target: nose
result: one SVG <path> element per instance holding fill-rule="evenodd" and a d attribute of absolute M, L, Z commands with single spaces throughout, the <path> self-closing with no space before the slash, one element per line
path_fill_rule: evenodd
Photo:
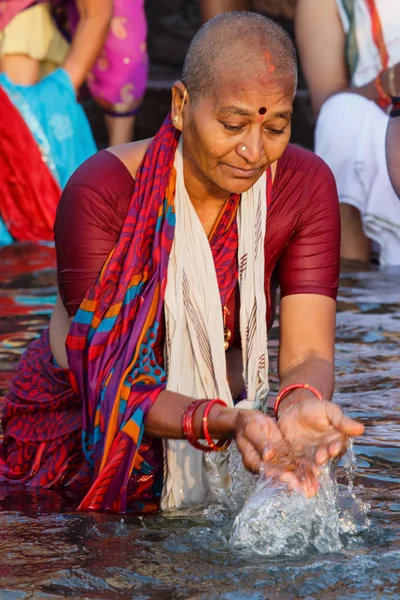
<path fill-rule="evenodd" d="M 258 127 L 256 131 L 250 132 L 245 136 L 237 147 L 237 152 L 239 156 L 245 159 L 247 163 L 254 165 L 260 163 L 263 157 L 264 153 L 264 149 L 262 136 Z"/>

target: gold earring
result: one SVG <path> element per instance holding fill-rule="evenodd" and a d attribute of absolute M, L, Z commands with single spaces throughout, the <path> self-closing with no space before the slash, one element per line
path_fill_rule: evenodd
<path fill-rule="evenodd" d="M 187 90 L 185 87 L 182 103 L 180 109 L 179 114 L 174 116 L 172 120 L 174 124 L 177 124 L 181 117 L 186 99 L 187 95 Z"/>

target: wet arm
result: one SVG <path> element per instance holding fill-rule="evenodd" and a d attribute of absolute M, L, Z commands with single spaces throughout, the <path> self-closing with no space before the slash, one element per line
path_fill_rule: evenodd
<path fill-rule="evenodd" d="M 78 0 L 77 3 L 80 16 L 79 22 L 72 42 L 70 50 L 63 66 L 70 76 L 75 89 L 80 89 L 102 48 L 108 32 L 112 14 L 113 0 Z"/>
<path fill-rule="evenodd" d="M 172 439 L 182 439 L 183 435 L 182 420 L 185 409 L 196 400 L 178 393 L 163 390 L 159 395 L 149 412 L 147 418 L 145 431 L 148 436 Z M 210 411 L 208 421 L 210 434 L 216 438 L 233 437 L 235 433 L 235 424 L 238 411 L 235 409 L 225 408 L 221 405 L 214 405 Z M 194 423 L 196 436 L 202 438 L 202 416 L 206 406 L 206 402 L 196 410 L 194 417 Z"/>
<path fill-rule="evenodd" d="M 336 303 L 332 298 L 315 294 L 296 294 L 282 298 L 280 312 L 280 340 L 279 363 L 280 389 L 299 383 L 306 383 L 318 389 L 326 400 L 331 400 L 334 387 L 334 350 Z M 281 406 L 285 408 L 304 398 L 314 397 L 312 393 L 303 389 L 299 389 L 290 393 L 282 402 Z"/>
<path fill-rule="evenodd" d="M 278 447 L 282 442 L 282 435 L 274 420 L 259 411 L 251 410 L 240 410 L 216 405 L 211 408 L 208 419 L 208 428 L 212 439 L 235 438 L 236 444 L 241 454 L 245 468 L 257 474 L 262 463 L 272 459 Z M 183 439 L 182 417 L 186 407 L 192 403 L 194 399 L 179 394 L 166 391 L 162 391 L 150 410 L 146 422 L 145 431 L 148 436 L 172 439 Z M 195 434 L 198 438 L 202 438 L 202 417 L 206 403 L 197 409 L 194 415 L 194 426 Z"/>
<path fill-rule="evenodd" d="M 333 393 L 334 375 L 333 352 L 334 354 L 335 302 L 332 298 L 314 295 L 307 298 L 302 295 L 285 298 L 282 306 L 280 368 L 282 386 L 297 382 L 310 384 L 318 389 L 322 394 L 322 398 L 317 398 L 309 390 L 296 390 L 283 399 L 278 409 L 278 425 L 284 437 L 293 447 L 298 449 L 304 458 L 311 461 L 317 469 L 312 472 L 317 475 L 319 466 L 343 454 L 346 450 L 349 437 L 361 435 L 365 429 L 361 423 L 345 415 L 338 404 L 330 402 Z"/>
<path fill-rule="evenodd" d="M 279 372 L 281 389 L 295 383 L 307 383 L 317 388 L 327 401 L 332 399 L 334 384 L 334 349 L 336 314 L 336 297 L 339 277 L 340 261 L 340 223 L 339 206 L 335 181 L 329 168 L 321 160 L 311 157 L 309 162 L 315 162 L 315 168 L 310 168 L 304 178 L 304 189 L 297 202 L 301 209 L 293 234 L 280 260 L 280 279 L 281 287 Z M 286 397 L 285 404 L 310 396 L 310 392 L 303 390 L 296 390 Z"/>
<path fill-rule="evenodd" d="M 356 93 L 376 102 L 380 99 L 374 80 L 361 87 L 351 86 L 346 68 L 345 49 L 346 38 L 337 8 L 335 0 L 299 0 L 296 13 L 295 26 L 297 43 L 302 67 L 311 95 L 312 103 L 315 115 L 317 115 L 323 103 L 331 96 L 340 92 L 346 92 Z M 384 71 L 382 78 L 382 84 L 385 92 L 389 93 L 388 71 Z"/>

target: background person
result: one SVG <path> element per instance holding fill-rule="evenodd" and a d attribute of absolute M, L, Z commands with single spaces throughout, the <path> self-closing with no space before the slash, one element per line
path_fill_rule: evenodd
<path fill-rule="evenodd" d="M 315 152 L 328 163 L 334 173 L 339 193 L 342 233 L 341 257 L 368 263 L 371 258 L 371 239 L 379 246 L 379 260 L 381 265 L 400 264 L 400 205 L 388 176 L 385 140 L 391 96 L 398 95 L 400 88 L 400 4 L 395 0 L 324 0 L 299 0 L 296 18 L 296 35 L 303 71 L 309 86 L 315 114 L 318 118 L 315 137 Z"/>
<path fill-rule="evenodd" d="M 62 190 L 71 175 L 83 161 L 96 152 L 96 148 L 89 124 L 82 108 L 76 99 L 76 91 L 72 84 L 68 70 L 58 69 L 33 85 L 17 85 L 12 83 L 5 73 L 0 73 L 0 174 L 1 182 L 0 221 L 0 247 L 9 244 L 14 240 L 23 241 L 54 241 L 53 229 L 56 211 Z"/>
<path fill-rule="evenodd" d="M 14 241 L 52 241 L 56 208 L 63 188 L 74 170 L 97 150 L 84 111 L 77 101 L 76 95 L 96 57 L 106 35 L 110 16 L 107 12 L 107 0 L 100 11 L 93 0 L 85 0 L 80 4 L 82 12 L 74 41 L 70 49 L 56 27 L 48 3 L 35 3 L 18 0 L 3 5 L 3 10 L 0 14 L 0 110 L 2 117 L 0 123 L 0 164 L 2 195 L 0 206 L 0 246 Z M 94 38 L 93 44 L 88 44 L 86 40 Z"/>
<path fill-rule="evenodd" d="M 86 80 L 94 98 L 106 113 L 105 117 L 111 145 L 127 142 L 132 140 L 135 117 L 145 91 L 148 71 L 148 59 L 146 49 L 146 22 L 144 13 L 143 0 L 53 0 L 34 3 L 30 0 L 17 0 L 15 4 L 6 6 L 0 16 L 0 50 L 1 68 L 13 82 L 25 85 L 32 85 L 56 66 L 63 66 L 71 75 L 74 86 L 78 90 Z M 70 47 L 59 29 L 67 30 L 72 39 Z"/>
<path fill-rule="evenodd" d="M 386 151 L 388 162 L 389 175 L 394 189 L 400 200 L 400 117 L 400 97 L 394 97 L 392 100 L 392 105 L 386 139 Z"/>

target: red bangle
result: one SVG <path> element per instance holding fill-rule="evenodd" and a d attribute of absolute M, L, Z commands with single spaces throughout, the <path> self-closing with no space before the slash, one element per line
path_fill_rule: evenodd
<path fill-rule="evenodd" d="M 385 91 L 383 87 L 381 78 L 383 73 L 383 71 L 381 71 L 377 76 L 374 81 L 374 84 L 379 96 L 378 103 L 379 106 L 384 109 L 391 105 L 391 98 Z"/>
<path fill-rule="evenodd" d="M 284 397 L 292 391 L 296 389 L 305 389 L 313 393 L 319 400 L 323 400 L 323 396 L 321 392 L 317 389 L 309 384 L 302 383 L 293 384 L 288 386 L 281 390 L 276 398 L 274 406 L 274 414 L 276 419 L 278 419 L 278 408 L 280 404 Z"/>
<path fill-rule="evenodd" d="M 188 440 L 190 444 L 199 450 L 207 452 L 211 451 L 210 447 L 200 443 L 197 438 L 194 431 L 194 414 L 197 408 L 202 404 L 209 401 L 202 399 L 194 402 L 187 406 L 183 414 L 183 418 L 182 422 L 184 438 Z"/>
<path fill-rule="evenodd" d="M 221 440 L 215 443 L 212 439 L 209 433 L 208 426 L 208 416 L 211 409 L 215 404 L 219 404 L 227 407 L 226 403 L 220 399 L 216 399 L 210 401 L 207 405 L 202 418 L 204 436 L 209 446 L 210 450 L 218 452 L 222 452 L 228 448 L 232 440 L 229 438 Z"/>

